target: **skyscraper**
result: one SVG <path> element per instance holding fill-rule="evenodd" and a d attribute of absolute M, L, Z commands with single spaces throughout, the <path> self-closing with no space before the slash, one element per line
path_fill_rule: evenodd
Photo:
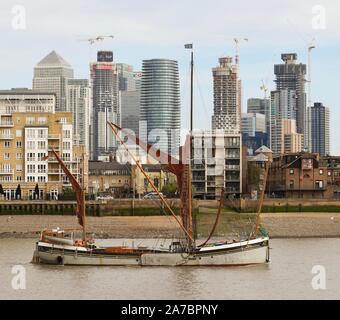
<path fill-rule="evenodd" d="M 266 132 L 269 137 L 270 133 L 270 99 L 253 98 L 249 98 L 247 102 L 247 113 L 257 113 L 265 115 L 266 127 Z"/>
<path fill-rule="evenodd" d="M 147 141 L 151 144 L 156 144 L 160 149 L 173 155 L 177 155 L 179 151 L 180 137 L 180 124 L 181 118 L 178 62 L 173 60 L 162 59 L 143 60 L 142 72 L 141 99 L 141 120 L 148 127 L 143 129 L 141 136 L 144 140 L 147 133 Z"/>
<path fill-rule="evenodd" d="M 133 130 L 134 134 L 139 135 L 139 131 L 140 109 L 140 91 L 121 91 L 120 94 L 121 101 L 122 117 L 122 128 Z"/>
<path fill-rule="evenodd" d="M 326 107 L 321 103 L 314 103 L 314 106 L 310 108 L 311 124 L 311 145 L 313 153 L 318 153 L 322 156 L 330 155 L 330 112 L 328 107 Z"/>
<path fill-rule="evenodd" d="M 288 95 L 295 99 L 294 103 L 295 107 L 293 118 L 296 119 L 297 129 L 297 133 L 305 135 L 306 133 L 305 126 L 306 128 L 306 97 L 305 88 L 306 64 L 297 63 L 297 53 L 285 53 L 280 56 L 284 63 L 282 64 L 276 64 L 274 67 L 274 72 L 276 76 L 276 91 L 289 90 Z"/>
<path fill-rule="evenodd" d="M 294 90 L 286 89 L 271 92 L 271 134 L 270 141 L 271 147 L 273 154 L 278 155 L 288 152 L 291 148 L 286 148 L 288 144 L 285 144 L 285 140 L 288 136 L 292 135 L 297 138 L 289 139 L 292 141 L 303 141 L 303 134 L 297 132 L 296 115 L 296 96 Z M 303 145 L 300 145 L 300 147 L 293 147 L 298 150 L 294 152 L 298 152 L 302 151 Z M 296 134 L 301 135 L 297 137 Z"/>
<path fill-rule="evenodd" d="M 214 114 L 212 120 L 212 129 L 223 129 L 227 132 L 236 134 L 240 133 L 241 107 L 241 82 L 238 73 L 238 66 L 233 63 L 233 59 L 230 57 L 223 57 L 219 59 L 219 66 L 213 69 L 214 99 Z"/>
<path fill-rule="evenodd" d="M 255 151 L 264 145 L 268 146 L 268 136 L 266 132 L 266 119 L 264 114 L 258 113 L 247 113 L 242 115 L 241 127 L 242 137 L 242 144 L 247 146 L 248 151 L 248 155 L 254 155 Z"/>
<path fill-rule="evenodd" d="M 263 114 L 255 113 L 244 113 L 246 114 L 242 114 L 242 123 L 241 121 L 242 127 L 242 134 L 247 134 L 250 136 L 255 136 L 255 132 L 260 132 L 264 133 L 266 132 L 266 128 L 265 117 Z"/>
<path fill-rule="evenodd" d="M 141 88 L 140 84 L 141 78 L 141 73 L 134 72 L 132 66 L 130 65 L 120 63 L 117 64 L 117 68 L 119 79 L 119 92 L 120 96 L 121 116 L 121 123 L 123 128 L 132 130 L 136 135 L 139 135 L 140 106 L 140 100 Z"/>
<path fill-rule="evenodd" d="M 97 62 L 91 63 L 90 67 L 91 73 L 92 101 L 92 111 L 90 116 L 91 126 L 90 140 L 91 148 L 91 158 L 97 160 L 99 156 L 104 155 L 114 154 L 117 148 L 116 138 L 107 124 L 107 121 L 111 121 L 119 125 L 121 124 L 119 98 L 119 79 L 116 65 L 113 61 L 113 55 L 112 51 L 99 51 L 97 55 Z"/>
<path fill-rule="evenodd" d="M 68 63 L 58 54 L 54 51 L 52 51 L 36 65 L 34 69 L 33 88 L 35 90 L 42 90 L 46 92 L 56 93 L 56 111 L 66 111 L 66 87 L 68 79 L 73 79 L 73 70 L 69 63 Z"/>
<path fill-rule="evenodd" d="M 119 90 L 122 91 L 135 91 L 136 89 L 134 72 L 133 71 L 133 67 L 130 65 L 122 63 L 117 63 L 116 66 L 117 66 L 117 70 L 119 81 Z"/>
<path fill-rule="evenodd" d="M 90 97 L 90 91 L 89 80 L 85 79 L 69 79 L 67 83 L 67 111 L 71 111 L 73 115 L 73 136 L 76 141 L 80 144 L 85 146 L 86 150 L 89 151 L 89 131 L 90 121 L 89 123 L 90 105 L 91 100 Z"/>

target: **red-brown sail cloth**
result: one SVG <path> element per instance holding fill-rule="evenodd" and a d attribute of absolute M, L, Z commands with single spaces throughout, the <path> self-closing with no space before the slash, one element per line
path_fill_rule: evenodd
<path fill-rule="evenodd" d="M 123 133 L 134 143 L 142 148 L 150 156 L 159 161 L 160 164 L 164 166 L 166 170 L 176 175 L 177 182 L 180 194 L 181 200 L 181 204 L 180 213 L 182 218 L 183 224 L 186 230 L 190 229 L 189 232 L 191 232 L 192 224 L 192 217 L 187 204 L 188 202 L 187 185 L 185 185 L 187 182 L 187 175 L 189 174 L 187 171 L 190 160 L 190 149 L 192 142 L 192 138 L 188 135 L 186 139 L 185 144 L 182 149 L 180 160 L 179 160 L 147 143 L 143 141 L 137 136 L 133 134 L 128 130 L 121 128 L 115 124 L 111 122 L 111 124 L 119 133 L 119 131 Z"/>
<path fill-rule="evenodd" d="M 52 152 L 56 158 L 62 169 L 67 177 L 68 177 L 71 184 L 72 188 L 76 195 L 77 206 L 76 211 L 76 215 L 78 219 L 78 223 L 83 227 L 84 225 L 84 219 L 83 214 L 84 210 L 83 209 L 85 204 L 83 202 L 83 190 L 76 179 L 72 174 L 58 155 L 53 149 Z M 47 160 L 48 156 L 44 158 Z"/>

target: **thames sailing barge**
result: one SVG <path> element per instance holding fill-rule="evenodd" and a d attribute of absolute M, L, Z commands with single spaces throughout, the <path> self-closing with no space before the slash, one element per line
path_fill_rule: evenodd
<path fill-rule="evenodd" d="M 53 154 L 70 181 L 77 198 L 77 208 L 76 213 L 79 223 L 83 229 L 82 239 L 74 239 L 73 236 L 69 237 L 63 230 L 57 229 L 43 231 L 37 244 L 32 261 L 36 263 L 61 265 L 128 266 L 223 266 L 259 264 L 269 262 L 269 237 L 265 234 L 260 235 L 260 215 L 265 188 L 263 186 L 256 222 L 250 235 L 242 240 L 212 242 L 211 240 L 216 228 L 221 213 L 224 195 L 223 187 L 219 207 L 215 223 L 207 240 L 200 244 L 194 237 L 194 231 L 192 213 L 191 161 L 192 157 L 192 115 L 191 118 L 191 133 L 188 137 L 184 146 L 181 159 L 176 159 L 144 142 L 110 122 L 108 124 L 118 139 L 125 148 L 159 197 L 166 210 L 170 213 L 184 235 L 176 241 L 172 241 L 167 248 L 115 246 L 109 247 L 97 246 L 95 241 L 86 236 L 85 192 L 54 150 Z M 156 159 L 165 166 L 168 171 L 176 175 L 181 199 L 180 216 L 176 215 L 169 204 L 156 187 L 141 165 L 129 150 L 120 133 L 123 133 L 130 138 L 139 146 L 146 151 L 148 155 Z M 193 69 L 193 53 L 191 54 L 191 72 Z M 191 99 L 191 116 L 193 113 L 193 99 Z M 265 176 L 266 181 L 269 166 L 267 165 Z"/>

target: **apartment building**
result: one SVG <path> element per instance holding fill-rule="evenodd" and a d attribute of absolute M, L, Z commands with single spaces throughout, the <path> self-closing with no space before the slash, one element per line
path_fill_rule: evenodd
<path fill-rule="evenodd" d="M 241 148 L 241 134 L 228 134 L 223 130 L 208 131 L 194 132 L 193 139 L 194 150 L 192 172 L 192 182 L 194 186 L 194 196 L 197 198 L 214 199 L 220 197 L 222 188 L 224 188 L 227 195 L 230 196 L 238 197 L 242 191 L 242 167 L 241 163 L 242 159 Z"/>
<path fill-rule="evenodd" d="M 18 198 L 17 190 L 19 185 L 21 190 L 20 199 L 57 199 L 64 189 L 72 187 L 62 171 L 52 152 L 53 149 L 59 154 L 76 178 L 81 182 L 82 172 L 84 147 L 80 145 L 75 145 L 73 141 L 72 112 L 55 112 L 56 95 L 52 93 L 47 93 L 25 89 L 13 89 L 5 91 L 0 91 L 0 183 L 4 192 L 4 196 L 7 200 Z M 87 169 L 85 159 L 84 164 L 85 173 Z"/>
<path fill-rule="evenodd" d="M 289 198 L 323 198 L 326 196 L 328 176 L 327 168 L 320 160 L 318 154 L 310 153 L 290 153 L 280 156 L 274 157 L 270 169 L 267 191 L 271 196 Z"/>
<path fill-rule="evenodd" d="M 131 196 L 134 191 L 136 198 L 140 197 L 149 192 L 153 192 L 154 190 L 139 168 L 135 165 L 127 164 L 122 164 L 118 162 L 111 162 L 89 161 L 89 193 L 92 194 L 108 193 L 118 198 Z M 165 172 L 161 165 L 157 164 L 153 165 L 147 164 L 149 165 L 143 165 L 143 169 L 147 172 L 150 178 L 157 189 L 161 191 L 164 186 L 169 183 L 176 183 L 176 177 L 168 172 Z"/>

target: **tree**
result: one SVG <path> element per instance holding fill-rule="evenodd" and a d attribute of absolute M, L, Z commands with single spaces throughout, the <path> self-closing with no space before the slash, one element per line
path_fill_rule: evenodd
<path fill-rule="evenodd" d="M 248 181 L 249 185 L 258 185 L 260 181 L 260 176 L 262 171 L 261 168 L 260 168 L 256 166 L 251 166 L 249 171 L 248 172 Z"/>
<path fill-rule="evenodd" d="M 171 183 L 164 185 L 162 189 L 162 193 L 168 197 L 176 197 L 178 192 L 177 191 L 177 184 L 175 183 Z"/>

